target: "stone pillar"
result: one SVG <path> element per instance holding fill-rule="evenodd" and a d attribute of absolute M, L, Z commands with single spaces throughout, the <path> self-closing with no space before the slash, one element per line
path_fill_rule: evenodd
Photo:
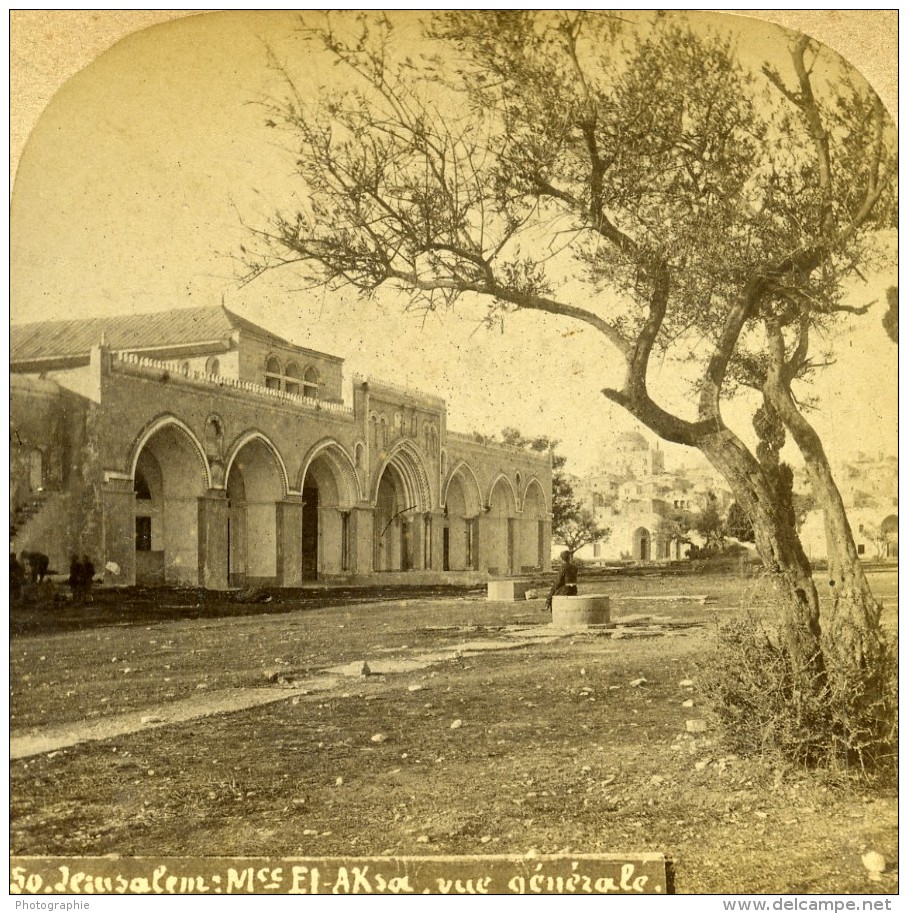
<path fill-rule="evenodd" d="M 350 570 L 355 574 L 365 575 L 373 572 L 373 534 L 374 512 L 372 508 L 367 505 L 361 505 L 354 508 L 350 511 Z"/>
<path fill-rule="evenodd" d="M 198 497 L 198 582 L 201 587 L 211 590 L 226 590 L 228 586 L 228 520 L 229 510 L 225 489 L 209 489 L 206 495 Z"/>
<path fill-rule="evenodd" d="M 487 513 L 481 513 L 476 520 L 477 541 L 476 546 L 478 558 L 477 569 L 483 573 L 487 573 L 490 566 L 498 568 L 498 557 L 491 554 L 494 550 L 497 539 L 495 535 L 495 525 L 498 521 L 498 517 L 494 518 Z M 505 569 L 499 568 L 501 574 L 505 574 Z"/>
<path fill-rule="evenodd" d="M 423 552 L 424 523 L 422 513 L 408 514 L 404 516 L 404 521 L 407 525 L 407 532 L 409 551 L 409 572 L 424 569 Z"/>
<path fill-rule="evenodd" d="M 277 561 L 277 585 L 284 587 L 299 587 L 302 583 L 302 533 L 303 511 L 302 495 L 290 495 L 276 503 Z"/>
<path fill-rule="evenodd" d="M 102 491 L 103 555 L 99 557 L 97 571 L 104 571 L 105 583 L 130 586 L 136 583 L 136 545 L 135 496 L 133 480 L 128 477 L 117 476 L 106 479 Z M 105 567 L 110 561 L 119 566 L 119 575 L 108 572 Z"/>
<path fill-rule="evenodd" d="M 543 535 L 543 541 L 542 570 L 549 570 L 551 566 L 552 536 L 552 524 L 551 517 L 544 518 Z"/>
<path fill-rule="evenodd" d="M 444 560 L 443 548 L 444 544 L 444 534 L 445 518 L 442 510 L 437 510 L 430 513 L 431 535 L 431 567 L 433 571 L 442 571 Z"/>
<path fill-rule="evenodd" d="M 522 517 L 510 517 L 507 522 L 507 530 L 508 542 L 507 553 L 509 566 L 508 571 L 509 574 L 518 574 L 522 573 L 522 556 L 523 528 Z"/>

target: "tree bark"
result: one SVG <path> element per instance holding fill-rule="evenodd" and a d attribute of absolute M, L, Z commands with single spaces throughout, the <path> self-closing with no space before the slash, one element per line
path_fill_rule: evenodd
<path fill-rule="evenodd" d="M 782 616 L 781 633 L 788 651 L 800 668 L 822 676 L 825 672 L 821 643 L 820 605 L 810 563 L 788 516 L 787 506 L 780 502 L 774 487 L 759 463 L 730 430 L 724 430 L 705 436 L 698 444 L 699 449 L 728 482 L 734 496 L 751 521 L 754 531 L 756 548 L 775 586 L 781 602 Z"/>
<path fill-rule="evenodd" d="M 829 582 L 832 592 L 833 608 L 825 627 L 838 658 L 859 670 L 876 661 L 882 644 L 882 634 L 880 626 L 880 604 L 875 600 L 864 572 L 841 495 L 835 482 L 820 438 L 794 402 L 790 389 L 783 379 L 771 375 L 766 384 L 765 391 L 802 454 L 813 491 L 824 512 L 829 568 Z"/>

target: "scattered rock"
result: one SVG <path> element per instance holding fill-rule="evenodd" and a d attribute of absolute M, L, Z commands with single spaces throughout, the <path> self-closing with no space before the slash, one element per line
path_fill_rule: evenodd
<path fill-rule="evenodd" d="M 887 862 L 884 856 L 878 852 L 872 850 L 867 852 L 862 856 L 861 860 L 871 879 L 878 880 L 886 868 Z"/>
<path fill-rule="evenodd" d="M 482 844 L 486 844 L 490 842 L 491 842 L 492 838 L 488 835 L 483 835 L 480 840 Z"/>
<path fill-rule="evenodd" d="M 450 724 L 450 729 L 458 729 L 462 727 L 463 723 L 461 719 L 456 719 Z"/>
<path fill-rule="evenodd" d="M 539 595 L 537 590 L 532 589 L 528 589 L 525 593 L 526 600 L 532 600 L 537 599 Z"/>
<path fill-rule="evenodd" d="M 641 677 L 630 682 L 630 686 L 635 687 L 639 687 L 648 683 L 646 678 Z"/>
<path fill-rule="evenodd" d="M 707 724 L 705 720 L 701 719 L 690 719 L 686 721 L 686 730 L 690 733 L 699 733 L 707 731 Z"/>
<path fill-rule="evenodd" d="M 335 781 L 335 786 L 339 786 L 338 787 L 343 785 L 344 781 L 343 777 L 337 777 Z"/>
<path fill-rule="evenodd" d="M 375 733 L 371 738 L 371 742 L 378 744 L 384 743 L 388 738 L 386 734 L 380 733 Z"/>
<path fill-rule="evenodd" d="M 695 707 L 694 706 L 694 700 L 692 699 L 688 699 L 682 703 L 682 707 L 687 708 Z"/>
<path fill-rule="evenodd" d="M 665 779 L 663 776 L 655 775 L 650 779 L 650 783 L 655 786 L 659 786 L 664 783 Z"/>
<path fill-rule="evenodd" d="M 431 841 L 428 835 L 420 835 L 416 840 L 417 843 L 423 844 L 427 844 Z"/>
<path fill-rule="evenodd" d="M 679 687 L 684 688 L 693 688 L 694 684 L 693 680 L 686 679 L 679 682 Z"/>
<path fill-rule="evenodd" d="M 140 718 L 142 724 L 148 724 L 159 723 L 163 722 L 164 718 L 159 716 L 151 715 L 145 715 Z"/>
<path fill-rule="evenodd" d="M 710 759 L 703 759 L 695 762 L 695 770 L 701 771 L 707 768 L 710 763 Z"/>
<path fill-rule="evenodd" d="M 424 684 L 420 683 L 415 683 L 408 686 L 408 692 L 416 692 L 425 690 L 428 687 Z"/>

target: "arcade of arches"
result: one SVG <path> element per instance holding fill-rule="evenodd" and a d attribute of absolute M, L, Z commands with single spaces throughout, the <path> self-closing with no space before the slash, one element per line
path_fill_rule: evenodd
<path fill-rule="evenodd" d="M 338 441 L 325 442 L 305 462 L 294 492 L 284 457 L 264 435 L 250 434 L 234 445 L 230 454 L 215 467 L 204 446 L 181 422 L 164 423 L 138 444 L 131 478 L 136 582 L 218 587 L 263 584 L 294 586 L 317 580 L 342 580 L 394 573 L 428 579 L 446 573 L 478 576 L 514 574 L 547 566 L 551 519 L 542 486 L 536 476 L 520 491 L 521 476 L 499 473 L 484 493 L 477 472 L 465 461 L 459 461 L 450 474 L 433 485 L 438 470 L 411 441 L 395 448 L 368 479 L 357 446 L 352 457 Z"/>

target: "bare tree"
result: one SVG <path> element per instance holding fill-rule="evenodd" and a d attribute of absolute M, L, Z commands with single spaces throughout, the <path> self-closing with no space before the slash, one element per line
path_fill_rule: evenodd
<path fill-rule="evenodd" d="M 624 364 L 624 383 L 601 391 L 663 439 L 699 449 L 724 477 L 753 527 L 756 547 L 783 600 L 783 639 L 796 663 L 824 678 L 819 599 L 796 527 L 775 440 L 786 428 L 805 456 L 817 500 L 840 533 L 835 561 L 854 580 L 840 587 L 833 628 L 847 616 L 851 664 L 871 661 L 880 626 L 825 456 L 792 390 L 824 364 L 811 353 L 812 331 L 827 331 L 856 308 L 844 303 L 848 279 L 881 265 L 879 232 L 892 225 L 895 165 L 894 129 L 877 97 L 844 64 L 802 37 L 793 42 L 788 66 L 746 70 L 729 39 L 690 27 L 684 16 L 641 16 L 629 24 L 619 16 L 577 12 L 454 11 L 431 19 L 423 59 L 395 55 L 394 24 L 386 17 L 368 17 L 303 32 L 345 70 L 347 86 L 309 102 L 283 67 L 288 92 L 270 103 L 268 120 L 291 131 L 305 203 L 256 231 L 261 246 L 247 262 L 249 278 L 277 266 L 297 263 L 328 288 L 351 286 L 369 295 L 391 285 L 410 293 L 410 308 L 440 309 L 467 297 L 485 300 L 490 324 L 519 311 L 537 311 L 592 326 Z M 743 382 L 763 392 L 766 448 L 755 454 L 723 420 L 722 404 Z M 672 412 L 656 401 L 648 386 L 654 353 L 677 359 L 696 374 L 689 416 Z"/>

